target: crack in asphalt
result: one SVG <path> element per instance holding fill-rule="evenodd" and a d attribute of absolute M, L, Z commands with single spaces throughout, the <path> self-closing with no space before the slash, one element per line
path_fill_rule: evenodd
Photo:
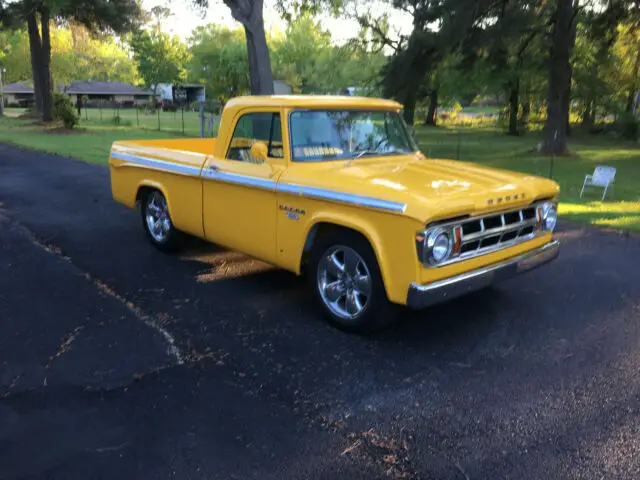
<path fill-rule="evenodd" d="M 24 225 L 12 218 L 1 214 L 0 218 L 4 218 L 10 223 L 18 227 L 24 231 L 33 244 L 43 249 L 48 253 L 64 260 L 69 263 L 76 269 L 89 281 L 95 285 L 102 294 L 114 299 L 123 305 L 139 320 L 157 332 L 163 337 L 167 344 L 167 349 L 166 353 L 175 360 L 176 364 L 181 365 L 185 363 L 184 355 L 179 348 L 175 339 L 171 333 L 160 325 L 158 320 L 152 315 L 148 314 L 143 311 L 132 302 L 116 292 L 114 289 L 85 271 L 81 269 L 72 261 L 71 257 L 65 254 L 60 247 L 56 245 L 49 239 L 42 238 L 33 232 Z"/>

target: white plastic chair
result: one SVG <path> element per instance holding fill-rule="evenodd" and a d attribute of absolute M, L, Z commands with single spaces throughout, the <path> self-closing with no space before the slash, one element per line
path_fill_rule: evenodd
<path fill-rule="evenodd" d="M 602 187 L 604 189 L 602 197 L 603 202 L 609 187 L 613 188 L 614 180 L 615 180 L 616 168 L 608 166 L 596 166 L 593 173 L 594 174 L 586 174 L 580 194 L 580 198 L 582 198 L 585 187 L 590 186 Z"/>

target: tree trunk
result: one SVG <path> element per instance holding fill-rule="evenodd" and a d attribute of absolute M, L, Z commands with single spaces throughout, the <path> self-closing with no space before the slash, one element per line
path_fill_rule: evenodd
<path fill-rule="evenodd" d="M 53 97 L 52 99 L 53 90 L 51 68 L 51 54 L 50 31 L 50 13 L 48 8 L 43 8 L 41 12 L 42 47 L 42 63 L 41 67 L 42 83 L 42 115 L 45 122 L 53 120 Z"/>
<path fill-rule="evenodd" d="M 268 47 L 265 34 L 263 17 L 260 13 L 259 20 L 252 22 L 249 26 L 245 26 L 245 31 L 248 55 L 248 60 L 251 91 L 253 95 L 272 95 L 274 92 L 274 86 Z"/>
<path fill-rule="evenodd" d="M 640 72 L 640 48 L 636 55 L 632 76 L 633 80 L 633 84 L 628 93 L 628 97 L 627 101 L 626 112 L 633 113 L 634 103 L 635 105 L 635 99 L 638 92 L 638 75 Z"/>
<path fill-rule="evenodd" d="M 516 136 L 519 134 L 518 127 L 519 99 L 519 83 L 518 79 L 514 79 L 516 80 L 510 82 L 509 95 L 509 123 L 508 134 Z"/>
<path fill-rule="evenodd" d="M 593 125 L 592 119 L 593 103 L 591 99 L 587 99 L 585 103 L 584 109 L 582 115 L 581 126 L 584 128 L 591 128 Z"/>
<path fill-rule="evenodd" d="M 255 95 L 270 95 L 274 94 L 273 76 L 264 26 L 264 17 L 263 12 L 264 0 L 222 0 L 231 12 L 233 18 L 244 26 L 247 48 L 251 92 Z"/>
<path fill-rule="evenodd" d="M 32 70 L 32 77 L 34 85 L 34 93 L 36 110 L 41 116 L 42 112 L 42 93 L 41 66 L 42 62 L 41 58 L 42 54 L 42 45 L 35 11 L 29 13 L 27 16 L 27 22 Z"/>
<path fill-rule="evenodd" d="M 403 96 L 404 98 L 402 102 L 401 102 L 404 106 L 403 114 L 405 122 L 409 125 L 414 125 L 415 111 L 417 100 L 415 89 L 411 89 L 407 88 Z"/>
<path fill-rule="evenodd" d="M 425 121 L 426 125 L 437 126 L 437 115 L 438 97 L 438 93 L 437 89 L 432 89 L 430 93 L 430 99 L 427 116 Z"/>
<path fill-rule="evenodd" d="M 552 154 L 561 155 L 567 153 L 567 131 L 569 116 L 569 95 L 571 76 L 570 54 L 571 50 L 573 11 L 572 0 L 558 0 L 557 7 L 554 15 L 555 19 L 552 36 L 552 44 L 550 49 L 549 76 L 547 100 L 547 117 L 545 125 L 543 150 L 544 154 Z"/>

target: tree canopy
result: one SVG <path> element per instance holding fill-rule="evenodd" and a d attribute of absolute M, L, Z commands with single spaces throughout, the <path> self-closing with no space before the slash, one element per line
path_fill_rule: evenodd
<path fill-rule="evenodd" d="M 148 88 L 152 88 L 155 92 L 159 83 L 177 83 L 185 81 L 187 77 L 186 66 L 190 58 L 186 45 L 182 43 L 178 37 L 172 37 L 163 32 L 142 30 L 131 35 L 130 44 L 134 54 L 133 58 L 137 63 L 139 73 Z"/>
<path fill-rule="evenodd" d="M 53 88 L 51 70 L 51 23 L 76 23 L 84 26 L 89 32 L 106 32 L 123 33 L 131 30 L 137 25 L 142 13 L 137 0 L 20 0 L 16 1 L 0 0 L 0 19 L 3 25 L 12 29 L 23 28 L 26 22 L 29 41 L 32 75 L 37 107 L 45 121 L 52 120 L 52 92 Z"/>
<path fill-rule="evenodd" d="M 275 5 L 286 22 L 285 29 L 265 32 L 262 0 L 223 0 L 240 25 L 231 28 L 213 24 L 195 28 L 186 43 L 161 31 L 163 19 L 174 14 L 170 8 L 160 7 L 141 13 L 136 0 L 24 0 L 11 2 L 0 0 L 0 15 L 5 26 L 12 27 L 0 33 L 0 62 L 7 70 L 7 82 L 32 77 L 40 111 L 45 112 L 52 85 L 77 80 L 119 80 L 154 87 L 159 83 L 199 82 L 206 86 L 207 95 L 221 100 L 249 92 L 260 94 L 273 92 L 273 78 L 287 82 L 297 93 L 341 93 L 347 87 L 360 87 L 360 92 L 394 98 L 403 103 L 406 122 L 422 121 L 436 125 L 439 105 L 465 104 L 480 99 L 501 106 L 508 133 L 518 135 L 526 132 L 531 122 L 545 122 L 545 152 L 564 153 L 570 124 L 578 119 L 585 128 L 592 128 L 604 115 L 632 118 L 640 100 L 640 3 L 636 0 L 601 0 L 579 5 L 569 0 L 424 0 L 376 0 L 377 10 L 367 0 L 275 0 Z M 337 45 L 321 21 L 319 14 L 350 18 L 360 27 L 349 41 Z M 392 11 L 410 20 L 410 29 L 400 34 L 392 32 L 390 20 Z M 207 7 L 207 0 L 192 0 L 191 4 Z"/>

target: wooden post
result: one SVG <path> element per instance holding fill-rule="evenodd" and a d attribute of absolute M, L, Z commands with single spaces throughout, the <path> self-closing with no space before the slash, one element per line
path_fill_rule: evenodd
<path fill-rule="evenodd" d="M 204 102 L 200 102 L 199 114 L 200 120 L 200 138 L 204 138 L 204 126 L 205 121 L 204 114 Z"/>

